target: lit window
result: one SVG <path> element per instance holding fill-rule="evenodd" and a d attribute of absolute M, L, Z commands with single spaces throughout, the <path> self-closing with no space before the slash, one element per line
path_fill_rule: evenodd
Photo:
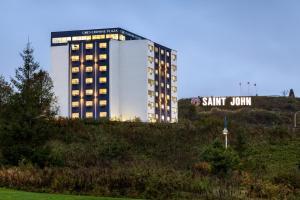
<path fill-rule="evenodd" d="M 71 47 L 72 50 L 79 50 L 80 46 L 79 44 L 72 44 Z"/>
<path fill-rule="evenodd" d="M 89 43 L 85 45 L 85 48 L 88 49 L 93 49 L 93 43 Z"/>
<path fill-rule="evenodd" d="M 175 61 L 176 61 L 177 57 L 175 54 L 172 54 L 172 60 Z"/>
<path fill-rule="evenodd" d="M 85 105 L 88 107 L 94 106 L 93 105 L 93 101 L 86 101 Z"/>
<path fill-rule="evenodd" d="M 99 71 L 103 72 L 107 71 L 107 66 L 99 66 Z"/>
<path fill-rule="evenodd" d="M 93 90 L 91 89 L 87 89 L 85 92 L 86 95 L 93 95 Z"/>
<path fill-rule="evenodd" d="M 161 83 L 161 87 L 164 87 L 164 83 Z"/>
<path fill-rule="evenodd" d="M 158 97 L 158 92 L 155 92 L 155 96 Z"/>
<path fill-rule="evenodd" d="M 157 103 L 155 103 L 155 107 L 158 108 L 159 104 Z"/>
<path fill-rule="evenodd" d="M 176 86 L 172 86 L 172 90 L 174 93 L 177 92 L 177 87 Z"/>
<path fill-rule="evenodd" d="M 155 48 L 155 52 L 158 52 L 158 48 L 156 46 Z"/>
<path fill-rule="evenodd" d="M 107 43 L 106 42 L 104 43 L 99 43 L 99 48 L 107 48 Z"/>
<path fill-rule="evenodd" d="M 118 40 L 118 34 L 106 34 L 106 38 L 109 39 L 113 39 Z"/>
<path fill-rule="evenodd" d="M 164 54 L 164 50 L 162 48 L 161 50 L 161 54 Z"/>
<path fill-rule="evenodd" d="M 164 120 L 164 116 L 161 116 L 162 120 Z"/>
<path fill-rule="evenodd" d="M 148 45 L 149 51 L 152 52 L 153 52 L 154 48 L 153 45 Z"/>
<path fill-rule="evenodd" d="M 153 63 L 153 57 L 149 56 L 148 57 L 148 61 L 151 63 Z"/>
<path fill-rule="evenodd" d="M 170 85 L 168 83 L 167 86 L 168 90 L 170 87 Z"/>
<path fill-rule="evenodd" d="M 86 35 L 88 36 L 74 36 L 72 37 L 72 41 L 86 40 L 91 40 L 91 35 Z"/>
<path fill-rule="evenodd" d="M 161 65 L 164 65 L 164 61 L 162 59 L 161 61 Z"/>
<path fill-rule="evenodd" d="M 93 83 L 93 78 L 86 78 L 85 80 L 86 84 L 90 84 Z"/>
<path fill-rule="evenodd" d="M 86 117 L 88 118 L 92 118 L 93 116 L 93 112 L 86 112 Z"/>
<path fill-rule="evenodd" d="M 170 121 L 170 117 L 167 117 L 167 121 Z"/>
<path fill-rule="evenodd" d="M 156 68 L 155 73 L 156 74 L 158 74 L 158 70 Z"/>
<path fill-rule="evenodd" d="M 155 81 L 155 85 L 158 86 L 158 81 Z"/>
<path fill-rule="evenodd" d="M 158 63 L 158 59 L 156 57 L 155 59 L 155 63 Z"/>
<path fill-rule="evenodd" d="M 72 118 L 79 118 L 79 113 L 72 113 Z"/>
<path fill-rule="evenodd" d="M 177 77 L 173 75 L 172 78 L 172 79 L 174 82 L 177 81 Z"/>
<path fill-rule="evenodd" d="M 64 43 L 68 43 L 66 42 L 71 41 L 71 37 L 61 37 L 59 38 L 52 38 L 52 43 L 57 44 Z"/>
<path fill-rule="evenodd" d="M 87 55 L 85 56 L 86 60 L 93 60 L 93 55 Z"/>
<path fill-rule="evenodd" d="M 105 35 L 103 34 L 101 35 L 93 35 L 92 38 L 93 40 L 104 39 L 105 39 Z"/>
<path fill-rule="evenodd" d="M 106 60 L 107 58 L 107 54 L 100 54 L 99 57 L 100 60 Z"/>
<path fill-rule="evenodd" d="M 148 79 L 148 84 L 152 87 L 154 85 L 155 81 L 151 79 Z"/>
<path fill-rule="evenodd" d="M 167 106 L 167 110 L 169 111 L 170 110 L 170 106 Z"/>
<path fill-rule="evenodd" d="M 164 104 L 162 104 L 161 107 L 163 110 L 165 108 Z"/>
<path fill-rule="evenodd" d="M 77 100 L 76 102 L 72 102 L 72 107 L 79 107 L 79 102 Z"/>
<path fill-rule="evenodd" d="M 170 98 L 169 94 L 168 96 L 167 94 L 167 100 L 171 99 Z"/>
<path fill-rule="evenodd" d="M 154 91 L 148 90 L 148 94 L 150 97 L 154 97 L 154 93 L 155 95 Z"/>
<path fill-rule="evenodd" d="M 79 84 L 79 79 L 77 77 L 76 79 L 72 79 L 72 84 Z"/>
<path fill-rule="evenodd" d="M 170 78 L 170 74 L 168 72 L 167 74 L 167 78 Z"/>
<path fill-rule="evenodd" d="M 99 79 L 99 83 L 106 83 L 107 82 L 107 78 L 105 77 L 100 77 Z"/>
<path fill-rule="evenodd" d="M 166 55 L 169 57 L 170 55 L 171 54 L 167 51 Z"/>
<path fill-rule="evenodd" d="M 148 71 L 150 75 L 152 75 L 154 71 L 154 69 L 150 67 L 148 67 Z"/>
<path fill-rule="evenodd" d="M 166 66 L 169 67 L 170 65 L 169 61 L 168 63 L 167 61 Z"/>
<path fill-rule="evenodd" d="M 100 106 L 106 106 L 107 104 L 107 100 L 100 100 L 99 103 Z"/>
<path fill-rule="evenodd" d="M 79 72 L 79 67 L 72 67 L 72 73 L 76 73 Z"/>
<path fill-rule="evenodd" d="M 79 94 L 79 90 L 72 90 L 72 96 L 78 96 Z"/>
<path fill-rule="evenodd" d="M 120 33 L 119 38 L 122 42 L 123 41 L 127 38 L 123 35 L 121 34 Z"/>
<path fill-rule="evenodd" d="M 99 89 L 99 94 L 107 94 L 107 89 L 105 88 L 101 88 L 103 89 Z"/>
<path fill-rule="evenodd" d="M 164 98 L 164 93 L 163 94 L 162 92 L 161 97 Z"/>
<path fill-rule="evenodd" d="M 154 102 L 148 102 L 148 108 L 153 109 L 154 107 Z"/>
<path fill-rule="evenodd" d="M 71 56 L 71 60 L 74 61 L 79 61 L 79 56 Z"/>
<path fill-rule="evenodd" d="M 107 117 L 107 112 L 100 112 L 99 115 L 101 117 Z"/>
<path fill-rule="evenodd" d="M 92 72 L 93 71 L 93 67 L 89 66 L 85 68 L 85 71 L 88 72 Z"/>

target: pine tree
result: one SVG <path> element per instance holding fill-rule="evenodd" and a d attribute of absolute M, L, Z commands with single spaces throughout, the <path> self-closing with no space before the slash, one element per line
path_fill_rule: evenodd
<path fill-rule="evenodd" d="M 56 113 L 54 93 L 52 91 L 53 86 L 52 81 L 47 72 L 41 69 L 39 65 L 34 59 L 33 52 L 29 42 L 21 54 L 24 64 L 16 69 L 15 77 L 11 81 L 14 88 L 15 92 L 11 97 L 9 106 L 5 114 L 4 122 L 0 128 L 0 147 L 2 147 L 2 154 L 7 164 L 17 165 L 20 162 L 26 161 L 38 164 L 40 166 L 44 166 L 48 159 L 49 151 L 44 145 L 50 136 L 51 132 L 51 125 L 50 121 Z"/>

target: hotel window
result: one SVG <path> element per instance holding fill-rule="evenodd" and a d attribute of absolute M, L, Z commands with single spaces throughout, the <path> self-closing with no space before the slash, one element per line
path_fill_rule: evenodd
<path fill-rule="evenodd" d="M 168 58 L 170 56 L 170 54 L 167 50 L 167 53 L 166 54 Z"/>
<path fill-rule="evenodd" d="M 85 105 L 88 107 L 94 106 L 93 105 L 93 101 L 86 101 Z"/>
<path fill-rule="evenodd" d="M 162 104 L 161 107 L 163 110 L 165 108 L 164 104 Z"/>
<path fill-rule="evenodd" d="M 170 106 L 167 106 L 167 110 L 169 111 L 170 110 Z"/>
<path fill-rule="evenodd" d="M 161 87 L 164 87 L 164 83 L 161 83 Z"/>
<path fill-rule="evenodd" d="M 157 102 L 156 104 L 155 102 L 155 106 L 157 109 L 159 104 Z"/>
<path fill-rule="evenodd" d="M 176 65 L 172 65 L 172 69 L 174 73 L 177 69 L 177 66 Z"/>
<path fill-rule="evenodd" d="M 77 77 L 76 79 L 72 79 L 72 84 L 75 84 L 73 85 L 78 84 L 79 84 L 79 79 Z"/>
<path fill-rule="evenodd" d="M 154 91 L 148 90 L 148 94 L 150 97 L 154 97 Z"/>
<path fill-rule="evenodd" d="M 72 92 L 72 96 L 78 96 L 79 94 L 79 90 L 73 90 Z"/>
<path fill-rule="evenodd" d="M 105 42 L 103 43 L 99 43 L 99 48 L 107 48 L 107 43 Z"/>
<path fill-rule="evenodd" d="M 154 48 L 153 45 L 148 45 L 149 51 L 152 52 L 153 52 Z"/>
<path fill-rule="evenodd" d="M 158 74 L 158 70 L 156 68 L 155 73 L 156 74 Z"/>
<path fill-rule="evenodd" d="M 170 117 L 167 117 L 167 121 L 170 121 Z"/>
<path fill-rule="evenodd" d="M 72 73 L 78 73 L 79 71 L 79 67 L 72 67 Z"/>
<path fill-rule="evenodd" d="M 107 105 L 107 101 L 105 100 L 100 100 L 99 102 L 99 106 L 106 106 Z"/>
<path fill-rule="evenodd" d="M 164 98 L 164 93 L 161 93 L 161 98 Z"/>
<path fill-rule="evenodd" d="M 177 97 L 172 97 L 172 100 L 175 104 L 177 101 Z"/>
<path fill-rule="evenodd" d="M 159 86 L 158 85 L 158 81 L 155 81 L 155 85 Z"/>
<path fill-rule="evenodd" d="M 123 41 L 127 38 L 123 35 L 121 34 L 120 33 L 119 38 L 122 42 Z"/>
<path fill-rule="evenodd" d="M 93 71 L 93 67 L 89 66 L 85 68 L 85 71 L 88 72 L 92 72 Z"/>
<path fill-rule="evenodd" d="M 148 84 L 152 87 L 154 85 L 155 81 L 151 79 L 148 79 Z"/>
<path fill-rule="evenodd" d="M 154 102 L 148 102 L 148 108 L 153 109 L 154 107 Z"/>
<path fill-rule="evenodd" d="M 71 37 L 61 37 L 59 38 L 52 38 L 52 43 L 56 44 L 63 43 L 68 43 L 66 42 L 71 41 Z"/>
<path fill-rule="evenodd" d="M 86 117 L 88 118 L 92 118 L 93 116 L 93 112 L 86 112 Z"/>
<path fill-rule="evenodd" d="M 108 71 L 107 70 L 107 66 L 99 66 L 99 71 L 102 72 Z"/>
<path fill-rule="evenodd" d="M 85 92 L 86 95 L 93 95 L 93 90 L 91 89 L 87 89 Z"/>
<path fill-rule="evenodd" d="M 172 54 L 172 60 L 175 61 L 176 61 L 177 57 L 175 54 Z"/>
<path fill-rule="evenodd" d="M 85 45 L 85 48 L 88 49 L 93 49 L 93 43 L 89 43 Z"/>
<path fill-rule="evenodd" d="M 107 54 L 100 54 L 99 57 L 100 60 L 106 60 L 107 58 Z"/>
<path fill-rule="evenodd" d="M 172 86 L 172 92 L 175 92 L 173 93 L 177 92 L 177 87 L 176 86 Z"/>
<path fill-rule="evenodd" d="M 162 59 L 161 61 L 161 65 L 164 65 L 164 61 Z"/>
<path fill-rule="evenodd" d="M 111 38 L 112 39 L 118 40 L 118 34 L 106 34 L 106 38 L 109 39 Z"/>
<path fill-rule="evenodd" d="M 79 118 L 79 113 L 72 113 L 72 118 Z"/>
<path fill-rule="evenodd" d="M 152 75 L 154 71 L 154 69 L 150 67 L 148 67 L 148 71 L 150 75 Z"/>
<path fill-rule="evenodd" d="M 74 61 L 79 61 L 79 56 L 71 56 L 71 60 Z"/>
<path fill-rule="evenodd" d="M 99 115 L 101 117 L 107 117 L 107 112 L 100 112 Z"/>
<path fill-rule="evenodd" d="M 85 80 L 86 84 L 90 84 L 93 83 L 93 78 L 86 78 Z"/>
<path fill-rule="evenodd" d="M 172 79 L 174 82 L 177 81 L 177 77 L 173 75 L 172 78 Z"/>
<path fill-rule="evenodd" d="M 72 44 L 71 49 L 74 50 L 79 50 L 80 46 L 79 44 Z"/>
<path fill-rule="evenodd" d="M 101 35 L 93 35 L 92 38 L 93 40 L 104 39 L 105 39 L 105 35 L 103 34 Z"/>
<path fill-rule="evenodd" d="M 158 92 L 155 92 L 155 96 L 158 97 L 159 96 Z"/>
<path fill-rule="evenodd" d="M 93 60 L 93 55 L 86 55 L 85 58 L 87 60 Z"/>
<path fill-rule="evenodd" d="M 161 54 L 164 54 L 164 50 L 162 48 L 161 50 Z"/>
<path fill-rule="evenodd" d="M 103 89 L 99 89 L 99 94 L 107 94 L 107 89 L 105 88 L 101 88 Z"/>
<path fill-rule="evenodd" d="M 167 94 L 167 100 L 171 99 L 170 98 L 169 94 L 168 96 Z"/>
<path fill-rule="evenodd" d="M 76 102 L 72 102 L 72 107 L 79 107 L 79 102 L 77 100 Z"/>
<path fill-rule="evenodd" d="M 156 57 L 155 59 L 155 63 L 158 63 L 158 59 Z"/>
<path fill-rule="evenodd" d="M 168 90 L 170 87 L 170 85 L 168 83 L 167 86 Z"/>
<path fill-rule="evenodd" d="M 153 61 L 153 57 L 149 56 L 148 55 L 148 60 L 152 65 Z"/>
<path fill-rule="evenodd" d="M 105 77 L 100 77 L 99 79 L 99 83 L 106 83 L 107 82 L 107 78 Z"/>
<path fill-rule="evenodd" d="M 170 65 L 169 61 L 168 63 L 167 61 L 166 66 L 169 67 Z"/>
<path fill-rule="evenodd" d="M 74 36 L 72 37 L 72 41 L 88 40 L 91 40 L 91 35 L 86 35 L 88 36 Z"/>
<path fill-rule="evenodd" d="M 158 48 L 156 46 L 155 48 L 155 52 L 158 52 Z"/>
<path fill-rule="evenodd" d="M 162 114 L 161 119 L 164 120 L 164 116 Z"/>

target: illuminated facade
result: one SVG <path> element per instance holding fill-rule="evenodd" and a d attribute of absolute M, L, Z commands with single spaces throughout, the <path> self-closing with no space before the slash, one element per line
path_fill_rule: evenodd
<path fill-rule="evenodd" d="M 65 117 L 78 118 L 108 118 L 112 120 L 119 120 L 123 121 L 134 120 L 138 118 L 145 122 L 177 122 L 177 52 L 171 49 L 153 42 L 145 38 L 132 33 L 120 28 L 113 28 L 111 29 L 104 29 L 73 31 L 55 32 L 51 32 L 51 58 L 52 62 L 51 75 L 53 80 L 55 93 L 57 97 L 60 108 L 60 115 Z"/>

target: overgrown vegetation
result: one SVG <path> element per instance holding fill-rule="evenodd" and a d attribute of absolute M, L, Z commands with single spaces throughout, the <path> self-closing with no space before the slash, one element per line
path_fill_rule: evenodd
<path fill-rule="evenodd" d="M 248 198 L 259 199 L 297 199 L 300 194 L 300 144 L 299 131 L 291 129 L 292 113 L 299 108 L 300 99 L 255 97 L 254 107 L 250 109 L 204 109 L 191 105 L 188 99 L 179 101 L 179 124 L 150 124 L 139 122 L 115 122 L 107 121 L 58 119 L 54 118 L 56 110 L 51 81 L 47 73 L 39 69 L 32 56 L 32 49 L 28 45 L 23 53 L 24 65 L 17 69 L 16 76 L 10 84 L 1 77 L 0 82 L 0 186 L 31 191 L 61 193 L 84 194 L 106 196 L 158 199 L 244 199 Z M 229 148 L 225 150 L 222 140 L 223 121 L 225 114 L 229 120 Z"/>

